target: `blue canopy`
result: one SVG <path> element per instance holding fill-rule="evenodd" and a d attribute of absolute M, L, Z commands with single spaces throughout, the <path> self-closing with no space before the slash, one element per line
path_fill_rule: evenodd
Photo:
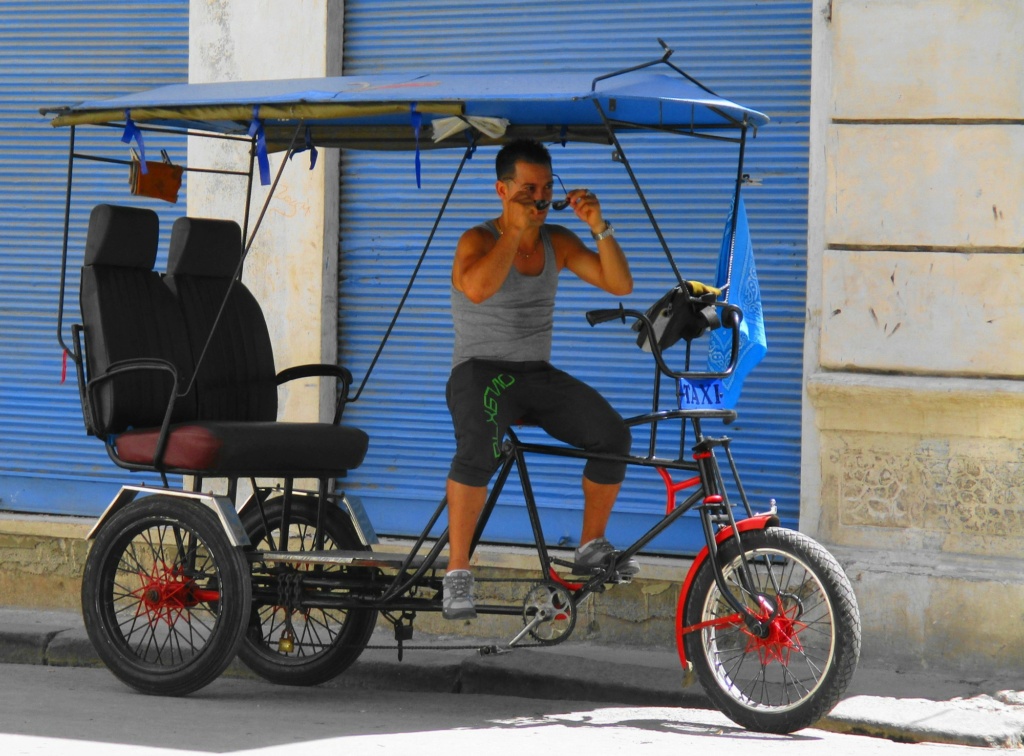
<path fill-rule="evenodd" d="M 448 117 L 504 119 L 509 122 L 504 135 L 481 138 L 480 143 L 491 143 L 522 136 L 561 141 L 608 141 L 606 120 L 617 129 L 648 128 L 694 133 L 757 127 L 768 122 L 768 116 L 720 97 L 680 76 L 641 71 L 601 78 L 577 73 L 498 75 L 425 74 L 329 77 L 325 78 L 172 85 L 109 99 L 88 101 L 44 113 L 54 114 L 53 126 L 122 122 L 128 118 L 137 123 L 226 134 L 247 135 L 255 118 L 262 123 L 270 149 L 286 148 L 298 127 L 307 126 L 316 145 L 376 149 L 404 149 L 466 145 L 464 139 L 447 139 L 435 145 L 426 131 L 435 119 Z"/>

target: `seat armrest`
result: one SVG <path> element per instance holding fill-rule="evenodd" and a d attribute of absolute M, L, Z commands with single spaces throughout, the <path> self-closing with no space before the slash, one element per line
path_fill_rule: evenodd
<path fill-rule="evenodd" d="M 297 379 L 316 376 L 318 377 L 331 376 L 341 379 L 347 387 L 353 381 L 351 373 L 347 368 L 332 364 L 307 364 L 288 368 L 277 374 L 276 381 L 278 385 Z"/>
<path fill-rule="evenodd" d="M 346 368 L 333 364 L 307 364 L 288 368 L 277 374 L 276 381 L 278 386 L 293 380 L 308 377 L 335 377 L 341 381 L 341 389 L 338 393 L 338 404 L 333 422 L 336 426 L 339 423 L 348 399 L 349 390 L 353 381 L 352 373 Z"/>
<path fill-rule="evenodd" d="M 160 359 L 150 358 L 146 359 L 123 360 L 111 364 L 104 373 L 93 378 L 87 384 L 90 420 L 96 430 L 100 428 L 93 413 L 95 405 L 95 392 L 102 385 L 120 374 L 141 371 L 161 371 L 171 373 L 173 384 L 165 414 L 161 424 L 160 434 L 154 457 L 154 469 L 162 470 L 162 462 L 175 403 L 179 395 L 179 376 L 176 367 L 170 362 Z"/>

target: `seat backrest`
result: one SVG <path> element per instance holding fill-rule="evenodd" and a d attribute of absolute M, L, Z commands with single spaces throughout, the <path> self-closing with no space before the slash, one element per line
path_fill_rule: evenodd
<path fill-rule="evenodd" d="M 185 324 L 176 301 L 153 269 L 158 245 L 159 223 L 156 213 L 151 210 L 102 204 L 95 207 L 90 217 L 80 287 L 80 302 L 84 331 L 87 377 L 91 381 L 103 376 L 111 365 L 128 360 L 159 359 L 175 365 L 184 388 L 193 371 Z M 158 427 L 163 421 L 173 387 L 173 378 L 169 372 L 146 370 L 122 374 L 101 385 L 93 395 L 91 416 L 95 427 L 89 430 L 100 436 L 119 433 L 130 427 Z M 179 422 L 195 415 L 195 393 L 178 399 L 172 419 Z"/>
<path fill-rule="evenodd" d="M 276 421 L 278 406 L 276 375 L 272 347 L 266 320 L 256 299 L 240 280 L 233 280 L 242 258 L 242 239 L 240 227 L 233 221 L 184 217 L 177 219 L 172 229 L 166 283 L 177 298 L 187 326 L 194 361 L 199 364 L 196 380 L 199 418 L 203 420 Z M 215 321 L 223 303 L 220 321 Z"/>

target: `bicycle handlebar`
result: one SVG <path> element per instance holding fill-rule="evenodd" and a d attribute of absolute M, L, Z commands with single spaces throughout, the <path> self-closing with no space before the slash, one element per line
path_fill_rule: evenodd
<path fill-rule="evenodd" d="M 743 316 L 739 307 L 723 302 L 715 302 L 714 306 L 722 309 L 722 327 L 727 327 L 732 331 L 730 360 L 726 369 L 720 372 L 683 370 L 678 372 L 669 367 L 664 358 L 662 349 L 658 341 L 653 324 L 646 314 L 636 310 L 624 308 L 621 303 L 617 309 L 601 309 L 589 311 L 585 314 L 588 323 L 592 326 L 613 320 L 619 320 L 625 325 L 627 317 L 638 321 L 646 333 L 651 352 L 659 368 L 664 374 L 677 379 L 721 379 L 729 376 L 735 369 L 739 352 L 739 326 Z"/>

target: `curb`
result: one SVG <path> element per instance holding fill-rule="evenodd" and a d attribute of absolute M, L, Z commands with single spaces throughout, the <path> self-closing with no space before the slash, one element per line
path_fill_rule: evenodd
<path fill-rule="evenodd" d="M 662 649 L 637 649 L 577 643 L 482 655 L 466 648 L 465 639 L 431 638 L 429 649 L 421 642 L 407 649 L 401 662 L 388 634 L 379 629 L 358 661 L 342 675 L 323 685 L 337 689 L 500 695 L 553 700 L 574 700 L 634 706 L 665 706 L 708 709 L 713 708 L 700 686 L 688 683 L 673 652 Z M 905 743 L 939 743 L 977 747 L 1024 748 L 1024 692 L 1004 691 L 945 700 L 879 695 L 851 695 L 814 727 L 838 733 L 877 737 Z M 77 614 L 0 608 L 0 664 L 29 664 L 62 667 L 103 667 Z M 964 682 L 936 676 L 903 675 L 903 688 L 945 696 L 948 691 L 964 688 Z M 892 670 L 860 669 L 850 692 L 893 690 Z M 257 677 L 236 659 L 224 676 L 253 678 Z"/>

